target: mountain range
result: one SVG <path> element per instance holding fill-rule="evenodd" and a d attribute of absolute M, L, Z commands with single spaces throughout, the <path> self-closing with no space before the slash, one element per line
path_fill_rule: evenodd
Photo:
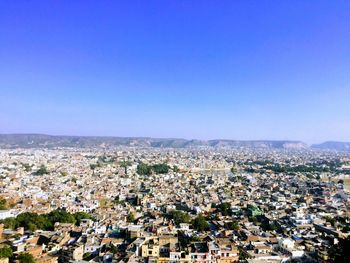
<path fill-rule="evenodd" d="M 340 142 L 332 141 L 328 141 L 320 144 L 315 144 L 311 146 L 312 148 L 326 150 L 330 150 L 343 151 L 350 152 L 350 142 Z"/>
<path fill-rule="evenodd" d="M 42 147 L 46 148 L 63 147 L 103 147 L 124 146 L 164 148 L 179 148 L 208 147 L 245 148 L 285 149 L 305 149 L 309 148 L 345 151 L 350 151 L 350 143 L 338 142 L 326 142 L 321 144 L 317 144 L 309 146 L 305 143 L 301 141 L 275 140 L 224 140 L 220 139 L 216 140 L 192 140 L 172 138 L 160 138 L 138 137 L 118 137 L 96 136 L 61 136 L 38 134 L 0 134 L 0 148 L 37 148 Z"/>

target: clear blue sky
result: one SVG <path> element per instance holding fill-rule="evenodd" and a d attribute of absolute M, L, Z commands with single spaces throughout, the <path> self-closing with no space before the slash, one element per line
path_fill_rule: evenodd
<path fill-rule="evenodd" d="M 254 0 L 228 1 L 181 0 L 107 1 L 22 1 L 2 0 L 0 7 L 0 133 L 43 133 L 52 134 L 175 137 L 207 139 L 221 138 L 234 139 L 299 139 L 308 142 L 320 142 L 324 140 L 350 141 L 350 1 L 294 0 L 258 1 Z"/>

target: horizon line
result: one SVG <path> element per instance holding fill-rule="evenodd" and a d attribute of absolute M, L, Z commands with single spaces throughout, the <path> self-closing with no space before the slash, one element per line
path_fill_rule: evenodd
<path fill-rule="evenodd" d="M 142 136 L 129 136 L 107 135 L 83 135 L 61 134 L 53 134 L 29 132 L 30 133 L 0 133 L 0 136 L 13 135 L 39 135 L 55 137 L 88 137 L 111 138 L 126 138 L 149 139 L 162 139 L 167 140 L 174 139 L 192 141 L 196 140 L 197 141 L 213 141 L 217 140 L 228 141 L 239 141 L 243 142 L 246 141 L 246 142 L 250 141 L 259 142 L 264 141 L 279 142 L 283 141 L 288 142 L 296 142 L 303 143 L 309 146 L 316 144 L 327 143 L 325 142 L 346 143 L 350 143 L 350 141 L 325 140 L 319 143 L 306 143 L 306 142 L 302 140 L 292 139 L 226 139 L 222 138 L 210 139 L 202 139 L 190 138 L 190 139 L 179 137 L 164 137 Z"/>

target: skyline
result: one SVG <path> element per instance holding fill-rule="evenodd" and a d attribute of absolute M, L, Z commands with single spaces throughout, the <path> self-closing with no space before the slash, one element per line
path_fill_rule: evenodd
<path fill-rule="evenodd" d="M 265 140 L 301 140 L 309 144 L 332 140 L 350 142 L 350 108 L 347 101 L 350 96 L 350 36 L 348 28 L 350 21 L 350 3 L 345 1 L 288 1 L 280 2 L 262 1 L 258 4 L 247 1 L 225 1 L 213 4 L 208 1 L 138 1 L 132 2 L 113 1 L 58 2 L 2 1 L 0 5 L 0 133 L 34 133 L 60 135 L 142 137 L 201 139 Z"/>
<path fill-rule="evenodd" d="M 68 140 L 76 138 L 83 139 L 98 139 L 102 140 L 105 139 L 126 140 L 133 139 L 141 141 L 139 146 L 144 143 L 148 144 L 152 141 L 157 143 L 174 141 L 175 146 L 167 146 L 164 148 L 187 148 L 189 142 L 191 146 L 208 146 L 212 147 L 219 143 L 242 143 L 242 147 L 248 147 L 258 148 L 262 145 L 248 146 L 243 143 L 272 143 L 268 147 L 277 148 L 281 147 L 284 148 L 283 144 L 287 142 L 293 144 L 285 148 L 292 147 L 301 148 L 317 148 L 327 150 L 343 151 L 347 152 L 350 146 L 350 142 L 329 140 L 316 143 L 310 143 L 300 140 L 290 140 L 268 139 L 259 139 L 245 140 L 225 138 L 217 138 L 203 139 L 191 138 L 169 137 L 160 137 L 138 136 L 117 136 L 109 135 L 111 136 L 97 135 L 64 135 L 54 134 L 32 133 L 0 133 L 0 148 L 2 147 L 1 142 L 7 145 L 5 148 L 14 143 L 16 144 L 16 138 L 20 140 L 22 144 L 24 138 L 27 142 L 24 143 L 43 143 L 43 139 L 48 139 L 44 144 L 52 139 L 58 139 L 66 138 L 65 143 L 72 143 Z M 128 143 L 119 141 L 123 146 L 128 145 Z M 162 148 L 165 146 L 149 146 L 157 148 L 158 147 Z M 273 146 L 273 143 L 283 143 L 278 145 Z M 227 147 L 237 147 L 237 145 L 231 145 Z M 129 146 L 134 143 L 129 141 Z M 192 140 L 195 145 L 191 145 Z M 116 140 L 113 142 L 119 144 Z M 50 142 L 54 144 L 56 142 Z"/>

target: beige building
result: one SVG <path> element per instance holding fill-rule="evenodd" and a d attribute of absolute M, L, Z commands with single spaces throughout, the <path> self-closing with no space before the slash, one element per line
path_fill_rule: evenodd
<path fill-rule="evenodd" d="M 154 239 L 150 239 L 146 244 L 142 245 L 142 252 L 141 250 L 142 257 L 159 257 L 159 248 L 160 250 L 159 242 L 158 238 L 152 238 Z"/>

